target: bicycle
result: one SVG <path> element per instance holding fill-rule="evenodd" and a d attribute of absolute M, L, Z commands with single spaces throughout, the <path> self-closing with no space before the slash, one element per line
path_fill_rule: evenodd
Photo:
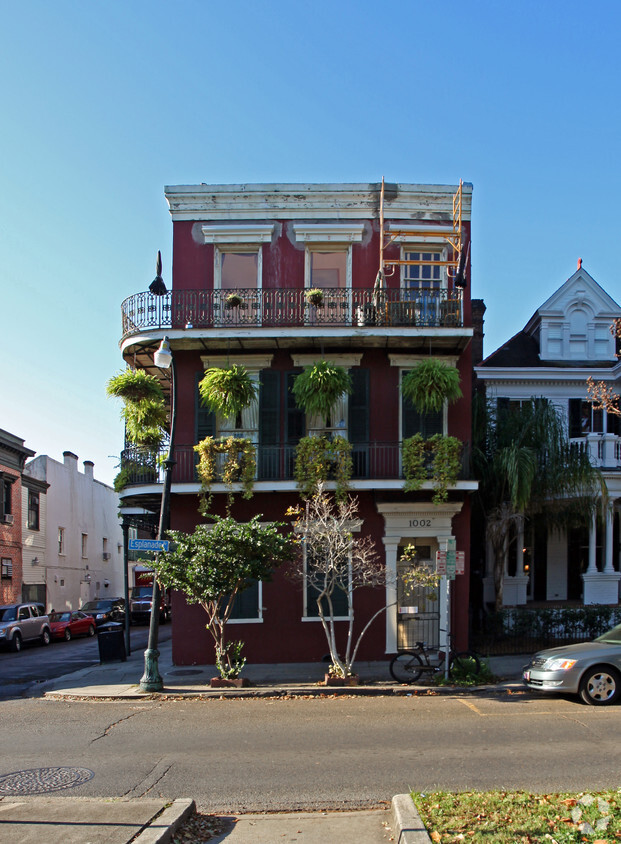
<path fill-rule="evenodd" d="M 433 674 L 445 670 L 445 653 L 441 651 L 430 652 L 424 642 L 416 642 L 414 650 L 401 652 L 392 659 L 389 666 L 390 674 L 396 682 L 403 684 L 416 682 L 424 672 Z M 449 677 L 470 676 L 479 674 L 481 669 L 479 657 L 471 651 L 456 652 L 451 649 L 449 651 Z M 430 659 L 431 654 L 437 654 L 437 660 Z"/>

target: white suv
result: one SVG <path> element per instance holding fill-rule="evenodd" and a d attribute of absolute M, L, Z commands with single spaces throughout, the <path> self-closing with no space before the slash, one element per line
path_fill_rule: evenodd
<path fill-rule="evenodd" d="M 23 641 L 39 640 L 42 645 L 49 645 L 51 638 L 49 620 L 43 605 L 30 602 L 0 606 L 0 642 L 15 652 L 20 652 Z"/>

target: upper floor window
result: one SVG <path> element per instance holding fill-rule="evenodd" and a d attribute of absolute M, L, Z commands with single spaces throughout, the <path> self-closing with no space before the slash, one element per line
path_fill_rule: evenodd
<path fill-rule="evenodd" d="M 39 530 L 40 525 L 39 520 L 40 496 L 38 492 L 28 490 L 28 529 L 33 530 Z"/>
<path fill-rule="evenodd" d="M 343 288 L 347 286 L 349 251 L 320 251 L 310 250 L 309 255 L 310 267 L 307 287 L 318 288 Z"/>
<path fill-rule="evenodd" d="M 437 248 L 429 251 L 405 246 L 402 252 L 402 261 L 412 262 L 402 265 L 402 286 L 407 289 L 439 289 L 443 286 L 444 268 L 441 264 L 443 257 L 443 252 Z"/>
<path fill-rule="evenodd" d="M 262 244 L 271 242 L 274 224 L 219 224 L 215 225 L 203 225 L 202 230 L 205 243 L 214 244 L 214 286 L 215 290 L 257 289 L 262 287 Z"/>
<path fill-rule="evenodd" d="M 12 580 L 12 560 L 9 558 L 1 558 L 1 580 Z"/>
<path fill-rule="evenodd" d="M 296 240 L 305 244 L 305 288 L 341 289 L 352 287 L 352 244 L 361 242 L 364 229 L 364 224 L 295 224 L 294 229 Z"/>
<path fill-rule="evenodd" d="M 65 529 L 62 527 L 58 527 L 58 555 L 65 555 Z"/>
<path fill-rule="evenodd" d="M 81 554 L 82 558 L 87 558 L 88 554 L 88 536 L 86 533 L 82 533 L 81 538 Z"/>
<path fill-rule="evenodd" d="M 216 262 L 215 285 L 216 289 L 227 290 L 250 289 L 258 289 L 261 285 L 260 270 L 261 266 L 261 251 L 225 251 L 216 249 Z"/>
<path fill-rule="evenodd" d="M 0 473 L 0 522 L 8 523 L 12 523 L 13 519 L 12 512 L 12 485 L 16 478 L 5 473 Z"/>

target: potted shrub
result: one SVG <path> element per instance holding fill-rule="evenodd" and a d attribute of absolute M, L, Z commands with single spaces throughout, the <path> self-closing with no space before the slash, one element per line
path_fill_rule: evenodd
<path fill-rule="evenodd" d="M 306 368 L 296 377 L 293 387 L 293 392 L 297 405 L 306 413 L 323 417 L 326 421 L 326 427 L 329 427 L 329 415 L 336 402 L 345 394 L 351 394 L 352 390 L 351 377 L 345 368 L 327 360 L 321 360 Z"/>
<path fill-rule="evenodd" d="M 231 500 L 233 484 L 240 483 L 242 490 L 242 497 L 248 499 L 252 497 L 256 468 L 256 448 L 250 439 L 231 436 L 217 440 L 212 437 L 207 437 L 193 447 L 199 456 L 197 468 L 197 473 L 202 485 L 202 494 L 204 498 L 201 510 L 206 511 L 209 503 L 211 486 L 218 473 L 218 455 L 225 455 L 221 468 L 221 478 L 230 491 L 229 501 Z"/>
<path fill-rule="evenodd" d="M 331 439 L 326 436 L 303 437 L 296 447 L 295 476 L 297 485 L 303 498 L 307 499 L 316 494 L 323 483 L 333 478 L 336 482 L 335 496 L 338 501 L 344 500 L 347 496 L 353 465 L 351 454 L 352 446 L 348 440 L 341 436 L 336 436 Z"/>
<path fill-rule="evenodd" d="M 426 440 L 418 433 L 402 442 L 402 460 L 405 479 L 404 491 L 409 492 L 419 490 L 424 481 L 430 478 L 434 489 L 432 500 L 433 504 L 440 504 L 447 500 L 449 487 L 454 486 L 458 479 L 461 469 L 462 442 L 456 438 L 437 434 Z"/>
<path fill-rule="evenodd" d="M 412 370 L 405 375 L 402 382 L 402 393 L 416 408 L 421 413 L 435 412 L 441 410 L 446 400 L 451 403 L 462 397 L 459 372 L 455 367 L 435 358 L 428 358 L 420 363 Z"/>
<path fill-rule="evenodd" d="M 324 294 L 322 289 L 316 288 L 311 288 L 306 291 L 305 296 L 307 303 L 316 307 L 320 307 L 322 305 L 324 298 Z"/>
<path fill-rule="evenodd" d="M 235 293 L 231 293 L 226 297 L 225 302 L 225 307 L 228 309 L 240 308 L 244 303 L 242 297 Z"/>

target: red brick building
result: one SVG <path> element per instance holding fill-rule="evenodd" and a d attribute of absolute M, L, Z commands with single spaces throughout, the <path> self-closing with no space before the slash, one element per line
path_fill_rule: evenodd
<path fill-rule="evenodd" d="M 416 492 L 404 493 L 402 441 L 418 431 L 425 437 L 438 433 L 458 437 L 467 447 L 470 437 L 471 349 L 472 327 L 469 280 L 471 186 L 338 184 L 202 185 L 166 188 L 173 224 L 173 289 L 160 296 L 147 291 L 130 296 L 123 304 L 122 354 L 127 362 L 165 378 L 153 365 L 153 354 L 163 337 L 168 335 L 176 364 L 176 425 L 171 512 L 171 527 L 191 531 L 199 521 L 194 445 L 208 435 L 238 435 L 250 438 L 257 448 L 257 471 L 251 500 L 236 495 L 231 513 L 240 521 L 260 512 L 266 520 L 282 520 L 288 505 L 301 502 L 294 475 L 295 448 L 303 436 L 320 432 L 343 436 L 352 444 L 351 492 L 358 496 L 363 532 L 373 537 L 393 579 L 386 589 L 354 593 L 356 627 L 381 606 L 389 607 L 367 634 L 358 658 L 380 659 L 421 638 L 431 642 L 438 637 L 439 602 L 408 597 L 398 579 L 400 548 L 415 543 L 421 559 L 435 561 L 435 554 L 454 541 L 465 554 L 465 573 L 452 581 L 451 624 L 460 645 L 466 644 L 468 608 L 469 492 L 476 487 L 466 471 L 451 486 L 446 503 L 432 504 L 433 484 L 430 479 Z M 245 639 L 247 658 L 254 662 L 318 660 L 326 651 L 324 635 L 307 594 L 278 571 L 271 583 L 257 584 L 245 595 L 230 629 L 231 637 Z M 352 378 L 353 392 L 334 407 L 328 424 L 306 416 L 295 404 L 291 388 L 297 372 L 323 358 L 347 368 Z M 458 368 L 463 398 L 435 414 L 419 414 L 400 395 L 402 376 L 430 355 Z M 220 419 L 200 405 L 197 386 L 206 369 L 228 363 L 243 363 L 258 386 L 258 401 L 235 419 Z M 173 605 L 173 654 L 178 665 L 214 661 L 202 611 L 176 595 Z M 157 467 L 150 472 L 138 469 L 122 493 L 124 505 L 158 508 L 161 489 Z M 213 484 L 212 512 L 224 513 L 227 491 L 223 483 Z M 124 463 L 136 466 L 141 460 L 135 449 L 125 449 Z M 312 304 L 306 296 L 311 288 L 322 290 L 321 304 Z M 424 629 L 423 618 L 427 613 L 432 623 Z"/>
<path fill-rule="evenodd" d="M 0 429 L 0 605 L 22 600 L 22 473 L 26 460 L 36 453 L 24 446 L 24 440 Z"/>

